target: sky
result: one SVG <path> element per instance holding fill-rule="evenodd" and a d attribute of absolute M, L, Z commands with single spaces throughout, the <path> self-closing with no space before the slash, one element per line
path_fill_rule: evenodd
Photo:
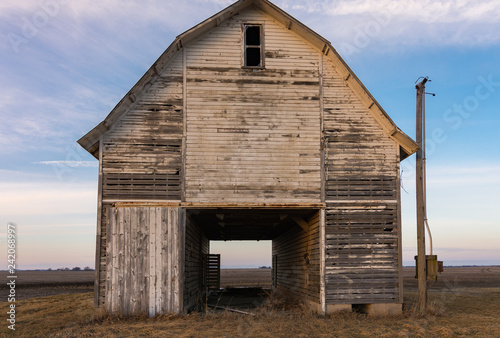
<path fill-rule="evenodd" d="M 0 252 L 7 252 L 7 224 L 11 222 L 17 225 L 17 265 L 22 269 L 94 266 L 97 199 L 97 161 L 75 142 L 104 119 L 112 109 L 178 35 L 232 3 L 225 0 L 162 1 L 110 0 L 99 2 L 84 0 L 3 0 L 0 5 Z M 274 3 L 330 41 L 344 59 L 399 127 L 411 137 L 415 137 L 415 83 L 420 76 L 429 76 L 428 91 L 437 95 L 426 97 L 428 215 L 434 243 L 433 252 L 447 265 L 484 264 L 500 264 L 500 132 L 500 2 L 496 0 L 351 0 L 275 0 Z M 405 265 L 412 265 L 416 249 L 415 194 L 415 155 L 402 163 L 403 260 Z M 212 253 L 222 253 L 224 267 L 271 265 L 270 242 L 237 243 L 212 243 Z M 0 262 L 0 270 L 7 266 L 7 254 L 4 262 Z"/>

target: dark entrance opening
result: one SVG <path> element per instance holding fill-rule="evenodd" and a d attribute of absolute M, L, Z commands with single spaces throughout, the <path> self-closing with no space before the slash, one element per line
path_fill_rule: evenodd
<path fill-rule="evenodd" d="M 268 271 L 271 279 L 267 285 L 273 288 L 278 287 L 306 301 L 319 302 L 319 209 L 284 208 L 209 208 L 205 209 L 189 209 L 187 213 L 189 219 L 199 227 L 200 231 L 209 242 L 218 241 L 272 241 L 272 256 L 268 258 L 272 265 L 272 271 Z M 262 288 L 249 287 L 243 288 L 222 289 L 217 293 L 211 292 L 217 305 L 221 307 L 228 305 L 232 308 L 247 309 L 261 305 L 265 296 L 271 292 L 270 287 L 267 291 Z M 211 251 L 204 254 L 218 254 Z M 225 300 L 229 300 L 230 304 L 225 304 Z"/>

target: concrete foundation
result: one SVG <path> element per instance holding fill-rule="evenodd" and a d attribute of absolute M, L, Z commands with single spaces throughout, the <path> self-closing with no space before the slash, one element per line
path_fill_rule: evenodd
<path fill-rule="evenodd" d="M 365 304 L 358 307 L 359 311 L 370 316 L 393 316 L 402 314 L 402 304 L 386 303 L 380 304 Z"/>
<path fill-rule="evenodd" d="M 319 303 L 308 300 L 305 300 L 304 303 L 307 307 L 308 308 L 312 311 L 317 313 L 321 313 L 321 304 Z"/>
<path fill-rule="evenodd" d="M 336 312 L 347 311 L 351 312 L 352 310 L 352 305 L 350 304 L 327 304 L 327 306 L 326 308 L 327 314 L 331 314 Z"/>

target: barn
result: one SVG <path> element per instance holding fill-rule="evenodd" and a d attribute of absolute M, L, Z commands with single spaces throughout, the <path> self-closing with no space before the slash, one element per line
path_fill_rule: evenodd
<path fill-rule="evenodd" d="M 402 286 L 401 219 L 399 163 L 418 149 L 416 143 L 398 128 L 328 41 L 267 0 L 241 0 L 178 36 L 175 40 L 103 121 L 79 140 L 79 144 L 99 160 L 98 205 L 96 256 L 95 305 L 112 313 L 135 314 L 185 313 L 194 307 L 207 289 L 207 265 L 210 260 L 210 240 L 272 240 L 273 286 L 285 290 L 323 314 L 345 309 L 362 308 L 371 313 L 399 313 L 403 301 Z"/>

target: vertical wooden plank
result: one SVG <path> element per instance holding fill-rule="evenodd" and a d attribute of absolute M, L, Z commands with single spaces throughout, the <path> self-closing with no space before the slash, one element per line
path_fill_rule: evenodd
<path fill-rule="evenodd" d="M 126 219 L 125 215 L 128 208 L 118 208 L 118 231 L 117 235 L 118 241 L 117 240 L 118 252 L 118 265 L 117 263 L 118 270 L 118 275 L 117 286 L 118 296 L 117 311 L 120 313 L 124 313 L 124 305 L 125 301 L 124 296 L 124 278 L 126 269 L 125 264 L 125 260 L 124 251 L 125 247 L 124 238 L 124 231 Z"/>
<path fill-rule="evenodd" d="M 399 145 L 395 144 L 395 150 L 398 154 L 398 158 L 396 166 L 397 176 L 396 181 L 397 211 L 397 225 L 398 237 L 397 241 L 398 249 L 398 282 L 399 302 L 402 303 L 404 302 L 403 295 L 404 297 L 403 286 L 403 263 L 402 240 L 402 222 L 401 199 L 401 187 L 400 164 Z"/>
<path fill-rule="evenodd" d="M 178 216 L 175 208 L 170 208 L 172 229 L 173 230 L 169 239 L 170 244 L 169 247 L 170 247 L 169 251 L 172 258 L 172 264 L 173 274 L 170 286 L 171 290 L 171 308 L 172 312 L 176 312 L 178 307 L 178 303 L 177 294 L 178 290 L 176 289 L 178 277 L 179 279 L 178 272 L 178 260 L 176 248 L 176 239 L 178 235 Z"/>
<path fill-rule="evenodd" d="M 163 286 L 162 269 L 161 270 L 162 258 L 161 245 L 163 241 L 162 233 L 161 229 L 162 227 L 162 214 L 165 208 L 156 207 L 156 219 L 155 223 L 156 228 L 155 261 L 155 279 L 156 283 L 155 298 L 155 314 L 161 314 L 162 302 L 162 294 L 161 296 Z"/>
<path fill-rule="evenodd" d="M 162 238 L 163 236 L 162 247 L 162 265 L 163 275 L 162 300 L 162 309 L 163 313 L 169 313 L 170 311 L 169 305 L 170 301 L 169 292 L 169 284 L 171 277 L 171 273 L 169 265 L 169 261 L 170 257 L 168 250 L 168 238 L 170 234 L 169 225 L 169 210 L 170 209 L 166 208 L 163 213 L 163 231 Z"/>
<path fill-rule="evenodd" d="M 112 312 L 113 296 L 113 276 L 114 272 L 113 247 L 113 234 L 115 231 L 115 216 L 114 209 L 110 206 L 108 206 L 106 212 L 107 210 L 107 218 L 108 222 L 106 250 L 106 288 L 105 307 L 108 312 Z"/>
<path fill-rule="evenodd" d="M 124 208 L 123 211 L 124 215 L 123 216 L 123 268 L 122 266 L 123 274 L 123 304 L 122 306 L 124 315 L 130 315 L 131 307 L 130 289 L 131 273 L 130 275 L 131 262 L 130 241 L 131 237 L 130 230 L 131 208 Z"/>
<path fill-rule="evenodd" d="M 138 258 L 138 277 L 139 287 L 138 308 L 141 313 L 148 313 L 149 309 L 148 305 L 149 303 L 149 257 L 148 253 L 149 243 L 149 208 L 141 207 L 140 210 L 140 222 L 138 228 L 140 235 Z"/>
<path fill-rule="evenodd" d="M 102 213 L 102 189 L 103 175 L 102 177 L 103 169 L 102 161 L 103 147 L 102 137 L 99 141 L 99 157 L 98 186 L 97 216 L 96 242 L 95 259 L 95 271 L 94 294 L 94 307 L 98 307 L 102 304 L 99 304 L 100 294 L 100 287 L 101 255 L 101 243 Z"/>
<path fill-rule="evenodd" d="M 175 276 L 172 261 L 173 260 L 171 252 L 172 242 L 171 244 L 171 239 L 174 233 L 173 228 L 172 212 L 171 208 L 168 208 L 168 224 L 167 222 L 168 233 L 165 242 L 167 257 L 167 263 L 168 279 L 166 285 L 166 291 L 168 306 L 167 305 L 169 314 L 173 311 L 172 302 L 173 301 L 172 294 L 172 282 Z"/>
<path fill-rule="evenodd" d="M 149 267 L 148 279 L 149 281 L 148 308 L 148 312 L 151 317 L 155 315 L 156 305 L 155 299 L 156 295 L 156 275 L 155 270 L 156 266 L 155 262 L 156 244 L 156 208 L 152 207 L 149 210 L 150 219 L 149 226 L 149 249 L 148 247 Z"/>
<path fill-rule="evenodd" d="M 321 313 L 326 316 L 326 308 L 327 310 L 326 301 L 326 267 L 325 269 L 326 263 L 326 234 L 325 230 L 326 218 L 326 214 L 325 209 L 320 210 L 319 228 L 320 234 L 319 232 L 320 250 L 320 297 Z"/>
<path fill-rule="evenodd" d="M 166 250 L 167 246 L 166 245 L 168 237 L 168 208 L 162 208 L 161 223 L 161 238 L 162 238 L 160 250 L 161 250 L 161 266 L 160 266 L 162 278 L 161 291 L 161 310 L 162 314 L 168 313 L 168 299 L 167 295 L 168 285 L 169 278 L 167 265 L 168 257 L 168 253 Z"/>
<path fill-rule="evenodd" d="M 178 289 L 178 300 L 179 304 L 177 313 L 184 313 L 184 299 L 185 273 L 185 252 L 186 230 L 186 225 L 187 219 L 186 214 L 186 210 L 182 208 L 175 208 L 178 220 L 178 224 L 180 228 L 178 241 L 177 245 L 178 259 L 179 268 Z"/>
<path fill-rule="evenodd" d="M 139 233 L 137 228 L 138 218 L 138 208 L 132 207 L 130 213 L 130 228 L 129 243 L 130 253 L 129 251 L 130 259 L 130 270 L 129 274 L 130 282 L 129 286 L 130 288 L 129 294 L 130 300 L 130 314 L 134 315 L 139 313 L 137 306 L 137 292 L 138 286 L 137 263 L 137 246 L 139 239 Z"/>
<path fill-rule="evenodd" d="M 177 208 L 172 208 L 174 232 L 174 236 L 172 239 L 172 254 L 174 261 L 175 277 L 173 281 L 172 287 L 173 295 L 173 312 L 178 313 L 180 305 L 179 302 L 180 298 L 179 291 L 180 269 L 179 260 L 178 243 L 180 235 L 179 220 L 179 214 Z"/>
<path fill-rule="evenodd" d="M 111 266 L 112 271 L 111 294 L 112 294 L 111 299 L 112 300 L 111 307 L 111 312 L 116 312 L 118 305 L 118 267 L 118 221 L 118 208 L 113 208 L 112 210 L 114 222 L 110 240 L 111 246 L 112 263 Z"/>

